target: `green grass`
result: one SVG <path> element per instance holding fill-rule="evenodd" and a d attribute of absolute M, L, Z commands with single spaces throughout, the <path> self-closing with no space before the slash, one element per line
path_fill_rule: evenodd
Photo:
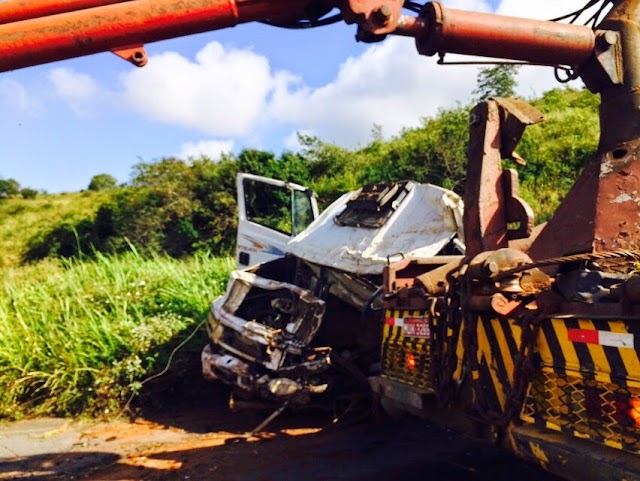
<path fill-rule="evenodd" d="M 131 395 L 140 390 L 142 380 L 162 369 L 170 353 L 205 317 L 212 299 L 222 292 L 233 264 L 231 259 L 221 259 L 202 254 L 180 261 L 165 257 L 144 258 L 134 252 L 115 257 L 98 255 L 97 259 L 90 261 L 47 261 L 25 267 L 4 269 L 0 275 L 0 417 L 11 418 L 37 414 L 71 415 L 80 413 L 94 414 L 118 411 Z M 192 349 L 202 349 L 204 334 L 193 341 Z"/>
<path fill-rule="evenodd" d="M 99 206 L 109 198 L 111 191 L 86 192 L 58 194 L 53 195 L 43 194 L 33 199 L 24 199 L 20 197 L 13 197 L 0 199 L 0 268 L 18 265 L 21 260 L 30 239 L 41 233 L 49 231 L 65 221 L 69 222 L 84 219 L 92 218 Z"/>

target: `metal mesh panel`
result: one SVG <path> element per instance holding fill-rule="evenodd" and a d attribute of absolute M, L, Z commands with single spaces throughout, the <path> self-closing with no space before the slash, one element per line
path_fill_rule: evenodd
<path fill-rule="evenodd" d="M 430 379 L 430 350 L 427 343 L 417 346 L 406 344 L 399 344 L 391 343 L 383 345 L 382 360 L 382 372 L 383 376 L 408 384 L 414 387 L 425 389 L 431 389 Z"/>
<path fill-rule="evenodd" d="M 521 418 L 527 422 L 544 425 L 549 428 L 569 433 L 580 438 L 586 438 L 620 449 L 634 453 L 640 453 L 640 389 L 557 374 L 549 370 L 543 370 L 532 381 L 522 409 Z"/>

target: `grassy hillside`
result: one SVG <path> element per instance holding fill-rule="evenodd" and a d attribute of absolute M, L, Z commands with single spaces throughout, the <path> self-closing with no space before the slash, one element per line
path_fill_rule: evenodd
<path fill-rule="evenodd" d="M 64 414 L 117 412 L 132 394 L 140 391 L 144 380 L 164 367 L 172 350 L 186 339 L 206 317 L 211 300 L 222 292 L 233 264 L 231 259 L 219 259 L 203 254 L 182 261 L 160 256 L 144 258 L 134 252 L 116 257 L 99 256 L 92 261 L 47 261 L 26 267 L 4 269 L 0 278 L 0 417 L 14 418 L 31 414 Z M 176 382 L 194 365 L 199 368 L 199 354 L 206 341 L 206 330 L 200 326 L 175 361 L 179 367 Z M 189 366 L 184 366 L 185 352 L 191 353 Z"/>
<path fill-rule="evenodd" d="M 20 197 L 11 197 L 0 200 L 0 268 L 12 266 L 19 264 L 30 240 L 44 234 L 60 224 L 67 223 L 74 223 L 81 219 L 92 217 L 98 208 L 111 194 L 107 191 L 87 191 L 79 193 L 70 193 L 51 195 L 40 195 L 33 199 L 24 199 Z"/>

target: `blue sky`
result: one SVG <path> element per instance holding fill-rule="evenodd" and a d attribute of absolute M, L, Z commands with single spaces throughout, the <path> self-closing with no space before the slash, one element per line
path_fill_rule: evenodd
<path fill-rule="evenodd" d="M 417 126 L 422 118 L 468 98 L 475 85 L 477 67 L 438 67 L 434 59 L 418 56 L 411 38 L 390 38 L 375 46 L 354 42 L 355 27 L 342 24 L 305 31 L 289 31 L 257 24 L 248 24 L 229 29 L 147 45 L 149 64 L 140 70 L 108 53 L 0 74 L 0 178 L 14 178 L 23 186 L 54 192 L 84 190 L 95 173 L 110 173 L 121 182 L 128 181 L 133 164 L 173 155 L 187 157 L 204 153 L 216 157 L 222 151 L 238 151 L 245 146 L 277 151 L 296 148 L 296 132 L 312 133 L 324 139 L 350 148 L 368 143 L 374 123 L 382 127 L 384 136 L 396 135 L 403 127 Z M 540 18 L 566 13 L 583 4 L 585 0 L 539 0 L 531 3 L 520 0 L 444 0 L 446 6 Z M 520 74 L 520 95 L 531 96 L 555 86 L 551 69 L 525 67 Z"/>

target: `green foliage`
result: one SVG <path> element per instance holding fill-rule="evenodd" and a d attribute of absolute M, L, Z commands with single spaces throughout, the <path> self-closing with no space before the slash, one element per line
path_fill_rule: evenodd
<path fill-rule="evenodd" d="M 239 171 L 294 182 L 311 187 L 318 194 L 321 209 L 344 193 L 374 182 L 410 180 L 432 183 L 463 193 L 466 173 L 469 105 L 459 105 L 423 119 L 420 127 L 405 130 L 399 135 L 387 141 L 382 138 L 379 127 L 373 126 L 374 139 L 368 146 L 355 150 L 345 149 L 310 136 L 300 136 L 301 153 L 286 152 L 280 155 L 254 149 L 244 149 L 238 155 L 226 154 L 217 163 L 205 157 L 185 161 L 173 158 L 136 165 L 129 185 L 110 190 L 101 205 L 84 214 L 58 218 L 56 222 L 43 221 L 44 226 L 30 236 L 21 259 L 32 261 L 49 257 L 93 256 L 97 252 L 115 253 L 127 251 L 132 244 L 142 253 L 163 252 L 178 258 L 204 249 L 219 255 L 230 254 L 234 248 L 236 225 L 236 176 Z M 532 102 L 547 115 L 547 123 L 528 128 L 518 151 L 529 162 L 526 167 L 519 169 L 523 194 L 543 221 L 550 216 L 595 150 L 598 136 L 597 97 L 586 91 L 556 89 Z M 497 67 L 484 71 L 485 87 L 493 89 L 492 94 L 507 94 L 509 69 Z M 278 230 L 291 231 L 291 224 L 280 222 L 285 213 L 274 200 L 255 198 L 258 203 L 273 209 L 253 214 L 272 223 Z M 288 199 L 280 199 L 280 205 L 288 204 Z M 6 198 L 3 204 L 13 201 Z"/>
<path fill-rule="evenodd" d="M 3 197 L 17 195 L 20 191 L 21 185 L 14 179 L 0 179 L 0 197 Z"/>
<path fill-rule="evenodd" d="M 23 256 L 23 261 L 30 262 L 51 257 L 67 258 L 86 255 L 91 255 L 94 251 L 96 245 L 99 245 L 99 241 L 94 232 L 94 224 L 91 220 L 85 219 L 73 221 L 65 221 L 55 226 L 50 230 L 33 237 L 28 241 L 25 252 Z"/>
<path fill-rule="evenodd" d="M 45 238 L 49 232 L 63 226 L 73 226 L 83 220 L 91 220 L 99 206 L 108 200 L 111 191 L 94 192 L 86 191 L 79 193 L 70 193 L 51 195 L 40 193 L 35 199 L 24 199 L 18 196 L 13 196 L 0 201 L 0 251 L 2 255 L 0 262 L 2 268 L 17 264 L 26 258 L 29 248 Z"/>
<path fill-rule="evenodd" d="M 139 164 L 135 166 L 131 186 L 116 193 L 110 204 L 102 207 L 98 213 L 101 232 L 109 235 L 107 243 L 109 250 L 117 252 L 127 250 L 130 243 L 144 249 L 148 252 L 166 252 L 175 257 L 193 252 L 191 246 L 195 239 L 193 229 L 189 229 L 195 200 L 192 189 L 195 179 L 194 172 L 185 161 L 169 158 L 153 164 Z"/>
<path fill-rule="evenodd" d="M 518 72 L 518 67 L 515 65 L 497 65 L 480 69 L 477 79 L 477 85 L 473 92 L 475 102 L 481 102 L 493 97 L 509 97 L 514 96 L 517 83 L 515 78 Z"/>
<path fill-rule="evenodd" d="M 299 182 L 312 188 L 318 196 L 320 208 L 323 209 L 344 193 L 360 188 L 360 173 L 364 166 L 362 157 L 359 152 L 353 152 L 337 146 L 323 142 L 315 137 L 300 135 L 299 140 L 303 147 L 301 155 L 307 166 L 310 181 L 307 183 Z"/>
<path fill-rule="evenodd" d="M 39 192 L 35 189 L 29 188 L 24 188 L 20 190 L 20 195 L 25 199 L 34 199 L 37 197 L 38 193 Z"/>
<path fill-rule="evenodd" d="M 108 174 L 100 174 L 93 176 L 88 186 L 88 190 L 93 191 L 116 188 L 117 184 L 117 181 L 112 175 Z"/>
<path fill-rule="evenodd" d="M 29 241 L 23 260 L 32 261 L 51 256 L 68 257 L 83 255 L 93 256 L 97 252 L 115 253 L 128 251 L 132 244 L 141 252 L 149 254 L 161 252 L 177 257 L 189 255 L 199 250 L 206 250 L 219 255 L 229 254 L 235 246 L 235 234 L 237 227 L 236 192 L 236 174 L 242 171 L 304 184 L 310 181 L 308 162 L 300 155 L 285 152 L 278 158 L 271 153 L 246 148 L 237 156 L 227 155 L 217 163 L 205 157 L 187 162 L 177 158 L 166 158 L 154 163 L 141 163 L 135 166 L 131 181 L 128 186 L 113 190 L 109 200 L 101 205 L 93 218 L 76 219 L 58 224 L 48 231 L 40 233 Z"/>
<path fill-rule="evenodd" d="M 550 218 L 564 196 L 597 150 L 599 136 L 598 97 L 586 90 L 556 89 L 546 93 L 543 97 L 531 103 L 545 114 L 545 122 L 527 129 L 518 150 L 528 164 L 523 168 L 518 168 L 520 176 L 523 195 L 538 215 L 538 221 L 542 222 Z"/>
<path fill-rule="evenodd" d="M 68 415 L 80 413 L 95 414 L 118 411 L 132 394 L 140 390 L 142 381 L 165 366 L 170 352 L 189 335 L 195 326 L 205 318 L 211 300 L 222 292 L 232 266 L 232 259 L 217 259 L 203 252 L 182 262 L 159 256 L 144 258 L 133 251 L 118 257 L 99 256 L 93 261 L 45 262 L 19 269 L 7 269 L 0 275 L 0 417 L 14 418 L 29 414 Z M 197 355 L 205 342 L 205 329 L 180 351 Z"/>
<path fill-rule="evenodd" d="M 288 192 L 278 187 L 255 182 L 249 179 L 245 179 L 244 186 L 244 193 L 246 214 L 248 219 L 256 223 L 281 232 L 287 235 L 291 235 L 293 231 L 291 219 L 291 198 Z"/>
<path fill-rule="evenodd" d="M 423 127 L 406 130 L 400 135 L 387 143 L 376 141 L 360 152 L 365 158 L 363 170 L 357 181 L 362 184 L 385 181 L 413 180 L 418 182 L 431 183 L 462 192 L 465 173 L 468 138 L 468 108 L 460 106 L 454 109 L 440 111 L 435 117 L 423 119 Z"/>

